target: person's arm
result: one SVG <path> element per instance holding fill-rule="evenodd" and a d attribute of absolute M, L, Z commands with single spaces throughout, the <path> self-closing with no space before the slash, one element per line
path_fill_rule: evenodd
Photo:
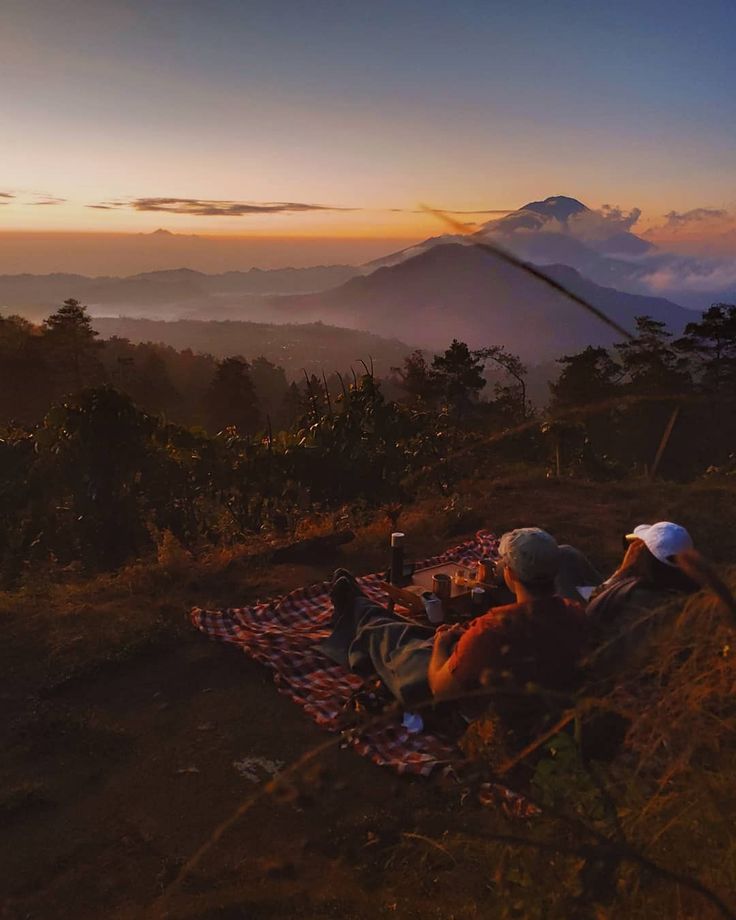
<path fill-rule="evenodd" d="M 432 653 L 428 669 L 428 682 L 434 698 L 438 700 L 461 696 L 462 688 L 460 684 L 454 677 L 447 665 L 457 638 L 463 631 L 462 627 L 457 625 L 450 627 L 440 627 L 436 632 Z"/>

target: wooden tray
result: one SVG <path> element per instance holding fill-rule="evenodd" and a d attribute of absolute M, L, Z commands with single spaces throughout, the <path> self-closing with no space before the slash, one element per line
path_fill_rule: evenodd
<path fill-rule="evenodd" d="M 427 591 L 431 592 L 433 576 L 440 573 L 449 575 L 451 582 L 451 591 L 450 598 L 444 601 L 443 606 L 445 610 L 460 613 L 467 613 L 471 605 L 471 586 L 454 584 L 453 575 L 460 569 L 469 567 L 455 563 L 446 563 L 418 570 L 414 572 L 411 583 L 405 586 L 397 586 L 387 582 L 382 583 L 382 587 L 391 598 L 407 608 L 413 613 L 424 613 L 425 610 L 421 595 Z M 472 587 L 480 586 L 486 588 L 490 587 L 475 582 Z"/>

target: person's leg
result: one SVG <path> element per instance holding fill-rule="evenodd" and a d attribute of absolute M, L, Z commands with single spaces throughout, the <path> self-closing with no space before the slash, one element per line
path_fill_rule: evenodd
<path fill-rule="evenodd" d="M 378 616 L 386 611 L 363 595 L 353 576 L 346 570 L 338 569 L 333 577 L 330 594 L 333 604 L 333 612 L 331 621 L 332 633 L 328 638 L 316 644 L 316 648 L 336 663 L 349 668 L 348 654 L 350 647 L 356 635 L 360 623 L 364 617 L 370 617 L 374 611 Z"/>
<path fill-rule="evenodd" d="M 434 640 L 434 631 L 432 627 L 414 623 L 400 616 L 384 612 L 363 619 L 349 651 L 350 669 L 363 671 L 367 669 L 376 673 L 390 692 L 404 706 L 408 708 L 431 697 L 427 676 Z"/>
<path fill-rule="evenodd" d="M 576 589 L 581 586 L 597 587 L 604 579 L 581 551 L 570 545 L 561 545 L 560 567 L 556 580 L 556 590 L 559 595 L 578 601 L 585 600 Z"/>
<path fill-rule="evenodd" d="M 430 694 L 426 676 L 432 649 L 434 632 L 433 627 L 415 623 L 378 605 L 362 594 L 353 579 L 343 572 L 337 571 L 331 591 L 334 608 L 331 636 L 316 645 L 318 649 L 333 661 L 359 673 L 376 673 L 394 697 L 407 706 L 428 698 Z"/>

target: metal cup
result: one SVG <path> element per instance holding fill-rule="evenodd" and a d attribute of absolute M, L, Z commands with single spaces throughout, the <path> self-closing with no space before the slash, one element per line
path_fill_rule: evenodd
<path fill-rule="evenodd" d="M 432 576 L 432 592 L 443 601 L 449 599 L 451 594 L 451 580 L 450 576 L 444 573 L 439 573 Z"/>

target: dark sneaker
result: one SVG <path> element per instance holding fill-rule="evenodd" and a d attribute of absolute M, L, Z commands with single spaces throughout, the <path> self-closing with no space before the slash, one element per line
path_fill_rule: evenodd
<path fill-rule="evenodd" d="M 337 582 L 341 580 L 346 580 L 352 585 L 355 596 L 366 596 L 362 590 L 355 576 L 348 570 L 344 568 L 337 568 L 333 574 L 332 581 L 333 590 Z"/>
<path fill-rule="evenodd" d="M 330 595 L 334 608 L 333 623 L 337 622 L 341 615 L 352 610 L 353 605 L 360 592 L 354 579 L 341 575 L 333 583 L 330 591 Z"/>

